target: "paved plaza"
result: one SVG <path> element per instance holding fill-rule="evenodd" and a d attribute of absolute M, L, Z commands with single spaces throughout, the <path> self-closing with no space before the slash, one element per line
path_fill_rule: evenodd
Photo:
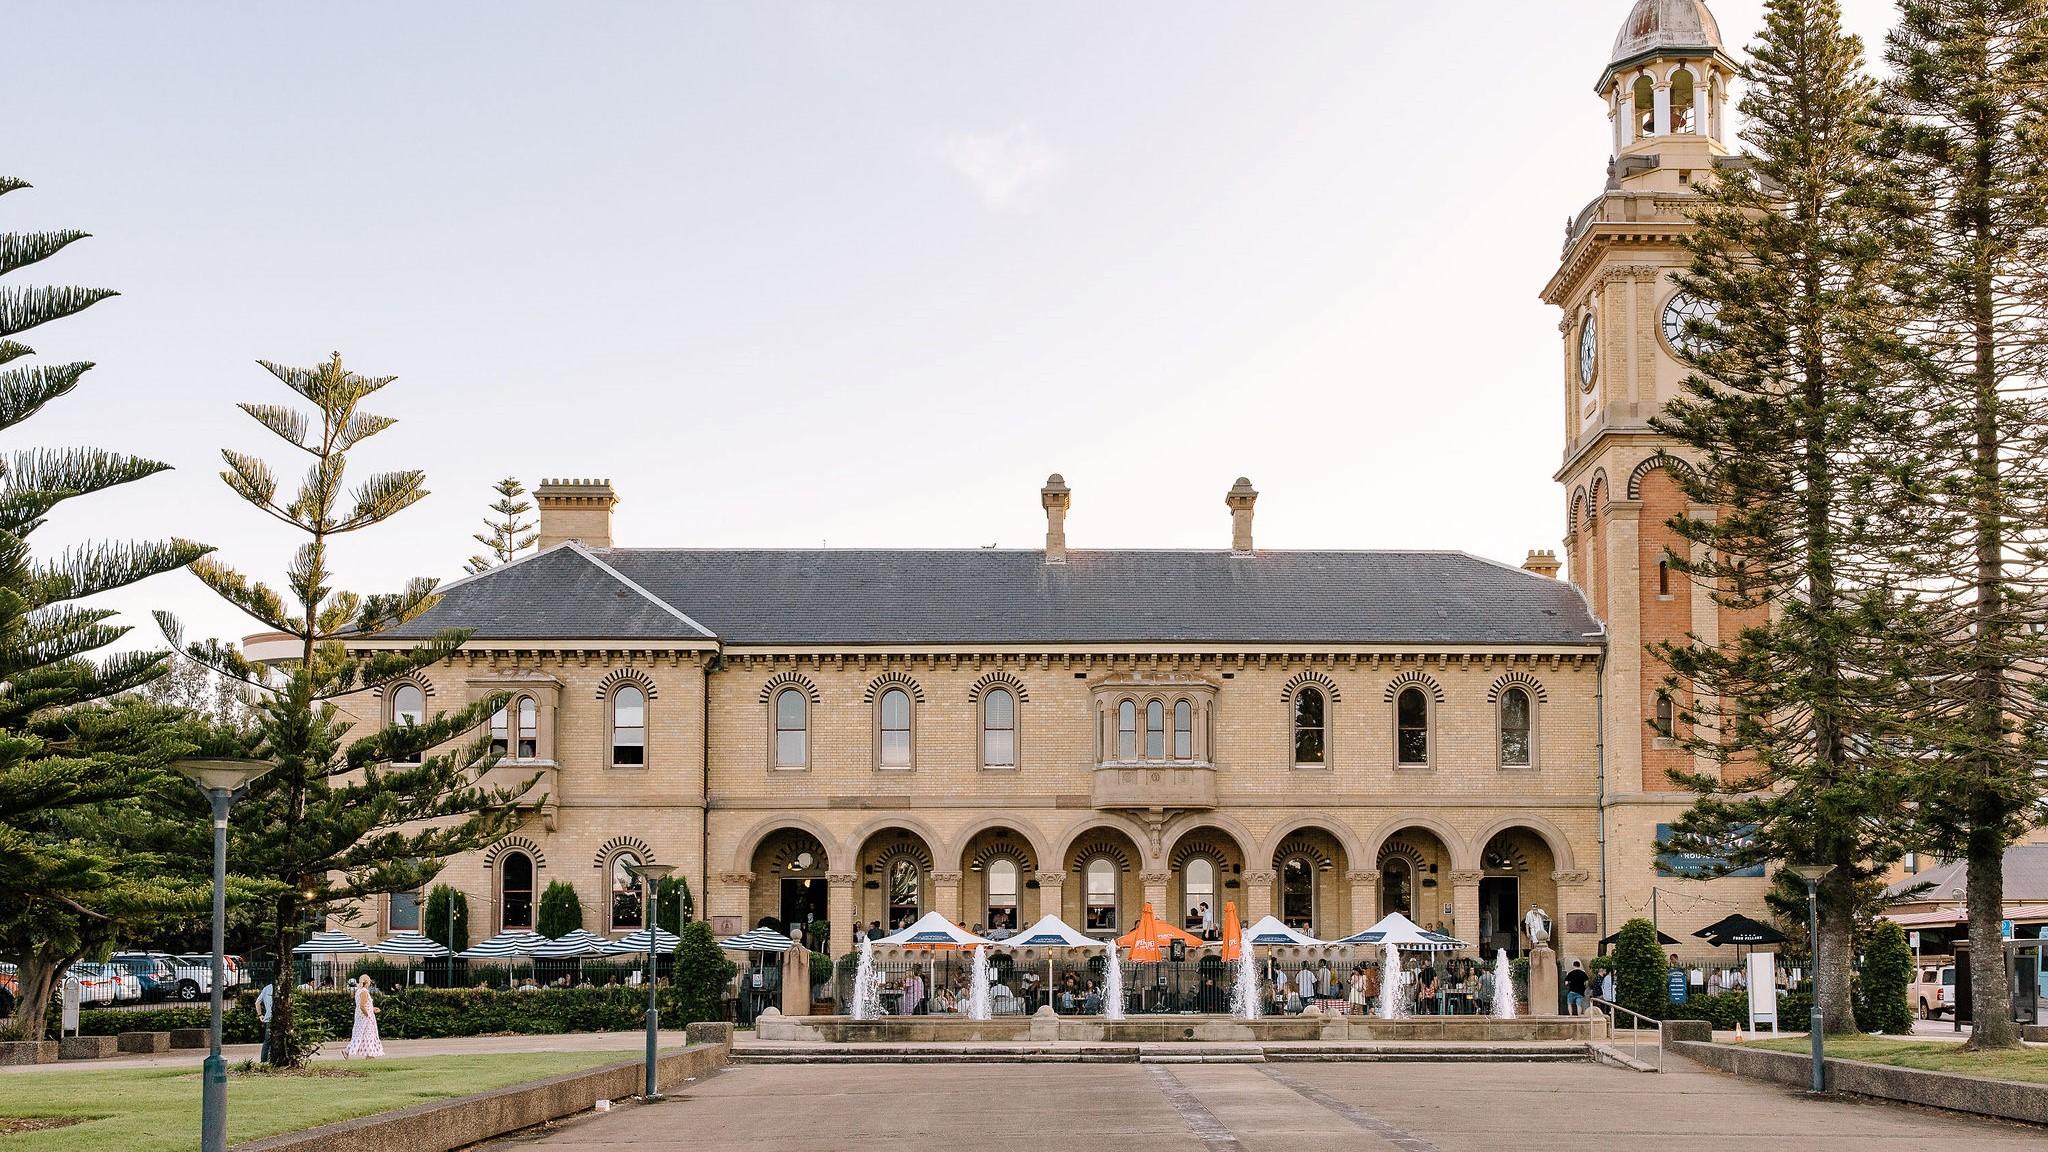
<path fill-rule="evenodd" d="M 2041 1131 L 1901 1107 L 1839 1100 L 1822 1101 L 1674 1061 L 1673 1071 L 1651 1076 L 1589 1064 L 931 1065 L 742 1066 L 725 1071 L 654 1106 L 626 1107 L 489 1145 L 490 1152 L 595 1152 L 600 1149 L 777 1152 L 820 1152 L 861 1147 L 944 1147 L 993 1152 L 1203 1150 L 1210 1152 L 1302 1152 L 1397 1149 L 1401 1152 L 1569 1152 L 1656 1149 L 1660 1152 L 1807 1152 L 1951 1149 L 1996 1152 L 2044 1147 Z"/>

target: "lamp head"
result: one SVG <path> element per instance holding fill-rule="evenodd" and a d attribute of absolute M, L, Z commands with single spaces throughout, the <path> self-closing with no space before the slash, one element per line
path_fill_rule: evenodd
<path fill-rule="evenodd" d="M 1817 884 L 1835 870 L 1835 866 L 1830 864 L 1795 864 L 1788 866 L 1790 871 L 1809 884 Z"/>
<path fill-rule="evenodd" d="M 236 758 L 232 759 L 185 759 L 172 762 L 171 767 L 196 783 L 207 792 L 234 792 L 272 769 L 273 764 L 266 760 Z"/>
<path fill-rule="evenodd" d="M 627 872 L 637 878 L 650 883 L 657 883 L 675 871 L 677 865 L 654 863 L 625 864 Z"/>

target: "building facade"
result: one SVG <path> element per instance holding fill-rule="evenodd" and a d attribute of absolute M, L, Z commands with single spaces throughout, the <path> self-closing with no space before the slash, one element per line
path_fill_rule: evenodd
<path fill-rule="evenodd" d="M 1255 489 L 1243 478 L 1226 491 L 1230 546 L 1190 551 L 1069 550 L 1063 522 L 1074 495 L 1056 474 L 1038 494 L 1048 522 L 1044 549 L 727 551 L 614 546 L 607 481 L 548 481 L 539 486 L 540 552 L 446 587 L 434 609 L 363 647 L 408 644 L 447 626 L 473 630 L 454 660 L 352 702 L 364 723 L 425 715 L 497 692 L 512 699 L 491 727 L 504 784 L 529 780 L 519 831 L 442 874 L 469 896 L 476 931 L 527 928 L 550 881 L 576 887 L 591 931 L 628 932 L 642 922 L 624 865 L 640 860 L 676 864 L 717 931 L 826 919 L 838 953 L 858 926 L 897 924 L 934 909 L 967 926 L 1021 925 L 1049 912 L 1093 933 L 1127 930 L 1144 903 L 1180 923 L 1272 914 L 1328 940 L 1396 911 L 1486 947 L 1522 948 L 1516 926 L 1532 906 L 1553 917 L 1562 954 L 1584 957 L 1627 916 L 1652 912 L 1673 936 L 1761 902 L 1762 879 L 1693 880 L 1654 857 L 1658 828 L 1686 806 L 1665 770 L 1690 765 L 1669 733 L 1682 709 L 1644 645 L 1729 626 L 1714 602 L 1669 570 L 1683 456 L 1647 425 L 1685 373 L 1673 355 L 1697 306 L 1674 289 L 1690 184 L 1724 163 L 1730 61 L 1698 0 L 1642 0 L 1631 13 L 1597 87 L 1616 129 L 1608 184 L 1577 218 L 1544 299 L 1563 312 L 1565 580 L 1554 552 L 1533 551 L 1522 569 L 1450 552 L 1286 552 L 1254 546 Z M 402 897 L 363 911 L 387 928 L 408 927 L 417 901 Z"/>

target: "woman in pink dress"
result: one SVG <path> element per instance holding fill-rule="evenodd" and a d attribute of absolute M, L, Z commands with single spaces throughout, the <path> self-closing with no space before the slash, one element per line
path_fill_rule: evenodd
<path fill-rule="evenodd" d="M 377 1009 L 372 997 L 370 976 L 364 975 L 359 977 L 355 993 L 353 1030 L 350 1041 L 344 1054 L 345 1059 L 356 1057 L 373 1058 L 384 1055 L 376 1021 Z"/>

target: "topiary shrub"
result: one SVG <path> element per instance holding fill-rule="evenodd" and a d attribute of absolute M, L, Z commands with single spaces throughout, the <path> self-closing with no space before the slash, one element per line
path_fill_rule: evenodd
<path fill-rule="evenodd" d="M 424 935 L 457 953 L 469 948 L 469 909 L 466 897 L 462 892 L 444 883 L 431 888 L 423 913 L 421 929 Z"/>
<path fill-rule="evenodd" d="M 1858 1021 L 1874 1032 L 1904 1035 L 1911 1033 L 1913 1015 L 1908 991 L 1914 975 L 1913 957 L 1903 928 L 1891 920 L 1880 920 L 1874 928 L 1864 957 L 1861 986 L 1865 1002 L 1858 1007 Z"/>
<path fill-rule="evenodd" d="M 686 880 L 679 876 L 670 875 L 659 881 L 656 891 L 655 922 L 658 929 L 680 935 L 682 925 L 687 923 L 694 917 L 693 896 Z"/>
<path fill-rule="evenodd" d="M 1663 1018 L 1668 1005 L 1667 962 L 1658 942 L 1656 928 L 1649 919 L 1635 918 L 1627 922 L 1618 934 L 1614 950 L 1616 1001 L 1623 1007 L 1652 1018 Z"/>
<path fill-rule="evenodd" d="M 724 991 L 738 971 L 738 967 L 719 946 L 708 922 L 697 921 L 685 926 L 677 952 L 675 975 L 672 985 L 681 1012 L 688 1020 L 699 1021 L 719 1020 L 722 1016 Z"/>
<path fill-rule="evenodd" d="M 557 880 L 550 883 L 544 891 L 538 908 L 536 930 L 545 937 L 558 938 L 583 927 L 583 911 L 575 889 L 565 881 Z"/>

